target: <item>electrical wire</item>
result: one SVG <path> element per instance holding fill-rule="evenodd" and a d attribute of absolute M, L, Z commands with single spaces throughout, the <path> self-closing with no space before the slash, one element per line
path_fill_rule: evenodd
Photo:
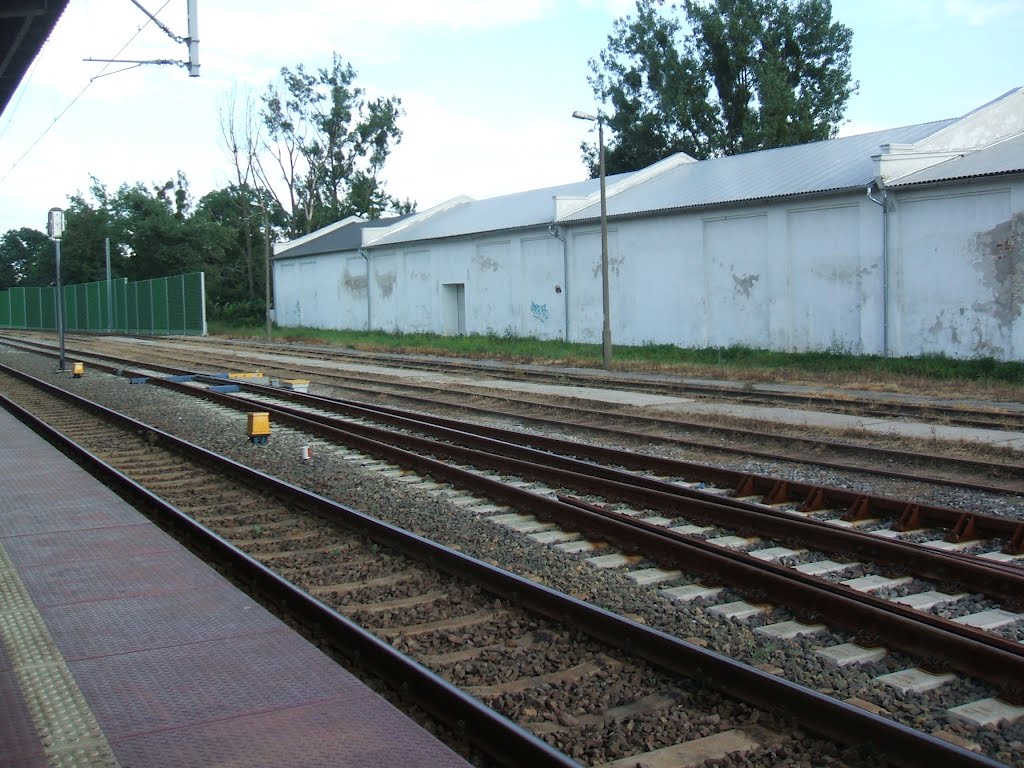
<path fill-rule="evenodd" d="M 107 62 L 96 75 L 89 79 L 82 89 L 39 135 L 14 163 L 0 179 L 0 183 L 7 179 L 14 170 L 24 159 L 41 141 L 54 126 L 71 108 L 88 89 L 110 66 L 112 62 Z M 138 36 L 152 22 L 148 18 L 145 23 L 140 26 L 136 32 L 111 58 L 116 59 Z M 164 4 L 155 12 L 154 16 L 163 11 L 171 0 L 165 0 Z"/>

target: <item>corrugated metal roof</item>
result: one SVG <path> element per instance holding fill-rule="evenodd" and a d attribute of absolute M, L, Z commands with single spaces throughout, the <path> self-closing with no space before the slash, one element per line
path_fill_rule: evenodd
<path fill-rule="evenodd" d="M 1024 172 L 1024 133 L 986 148 L 963 155 L 911 174 L 891 182 L 889 186 L 897 187 L 934 182 L 987 176 L 1007 173 Z"/>
<path fill-rule="evenodd" d="M 274 256 L 275 260 L 305 257 L 328 253 L 333 253 L 358 250 L 362 242 L 361 237 L 362 230 L 367 227 L 379 227 L 391 225 L 399 222 L 409 216 L 400 216 L 367 221 L 356 221 L 346 226 L 340 227 L 324 234 L 282 251 Z"/>
<path fill-rule="evenodd" d="M 449 208 L 373 241 L 372 247 L 416 241 L 514 229 L 551 223 L 554 216 L 554 196 L 584 197 L 594 193 L 599 189 L 599 179 L 589 179 L 580 182 L 534 190 L 481 200 L 472 200 Z M 633 174 L 620 174 L 608 178 L 608 183 L 625 178 Z"/>
<path fill-rule="evenodd" d="M 622 216 L 866 187 L 876 178 L 873 158 L 885 144 L 915 144 L 957 122 L 961 117 L 823 141 L 701 161 L 670 164 L 660 173 L 655 166 L 644 171 L 609 176 L 608 216 Z M 587 180 L 481 200 L 453 200 L 437 208 L 409 216 L 344 226 L 282 252 L 277 258 L 290 258 L 357 249 L 361 244 L 363 228 L 386 226 L 410 218 L 404 225 L 368 241 L 368 247 L 378 248 L 407 243 L 535 227 L 553 222 L 555 207 L 553 198 L 589 198 L 584 207 L 560 219 L 565 222 L 593 221 L 599 217 L 598 179 Z M 1008 167 L 1024 165 L 1024 138 L 1020 137 L 910 175 L 897 182 L 902 185 L 1008 171 Z M 641 182 L 621 184 L 634 176 L 639 180 L 645 175 Z"/>
<path fill-rule="evenodd" d="M 608 198 L 608 215 L 612 216 L 737 202 L 867 186 L 874 179 L 875 169 L 871 157 L 878 154 L 883 144 L 915 143 L 956 122 L 959 118 L 945 120 L 805 144 L 747 153 L 680 165 L 642 184 Z M 599 218 L 599 202 L 564 219 L 569 222 Z"/>

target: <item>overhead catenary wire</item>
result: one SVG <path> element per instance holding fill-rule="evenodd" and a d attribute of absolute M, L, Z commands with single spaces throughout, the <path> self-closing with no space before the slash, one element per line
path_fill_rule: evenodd
<path fill-rule="evenodd" d="M 42 140 L 57 123 L 71 108 L 97 79 L 103 76 L 105 71 L 109 68 L 112 62 L 107 62 L 96 75 L 90 78 L 78 93 L 37 137 L 0 178 L 0 183 L 6 180 L 17 167 Z M 119 56 L 138 36 L 151 22 L 151 19 L 147 19 L 112 58 Z M 163 4 L 151 17 L 162 12 L 172 0 L 166 0 Z"/>

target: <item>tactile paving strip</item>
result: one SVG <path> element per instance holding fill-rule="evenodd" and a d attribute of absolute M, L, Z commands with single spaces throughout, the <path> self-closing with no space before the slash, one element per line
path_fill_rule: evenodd
<path fill-rule="evenodd" d="M 102 768 L 119 765 L 112 750 L 12 564 L 4 546 L 0 542 L 0 640 L 31 719 L 36 728 L 49 765 L 58 768 Z"/>

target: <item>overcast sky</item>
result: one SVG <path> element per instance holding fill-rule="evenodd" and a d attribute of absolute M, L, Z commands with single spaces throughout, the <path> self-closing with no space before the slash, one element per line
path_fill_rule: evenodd
<path fill-rule="evenodd" d="M 325 67 L 333 50 L 352 63 L 369 95 L 400 96 L 406 113 L 399 123 L 405 135 L 384 170 L 389 193 L 416 201 L 421 210 L 461 194 L 479 198 L 576 181 L 587 176 L 578 150 L 591 125 L 569 117 L 575 109 L 596 109 L 587 80 L 588 60 L 602 50 L 615 18 L 635 9 L 630 0 L 198 0 L 201 78 L 189 78 L 184 68 L 151 65 L 89 81 L 106 66 L 84 58 L 182 59 L 187 53 L 150 22 L 130 0 L 70 0 L 69 7 L 0 120 L 0 233 L 23 225 L 45 230 L 46 213 L 51 206 L 66 207 L 68 195 L 87 190 L 94 175 L 112 190 L 124 182 L 162 183 L 182 170 L 189 180 L 194 199 L 229 182 L 231 167 L 220 138 L 218 110 L 233 88 L 259 96 L 283 66 Z M 843 133 L 855 133 L 958 116 L 1024 83 L 1024 0 L 833 0 L 833 16 L 853 29 L 853 74 L 861 89 L 850 101 Z M 181 37 L 187 34 L 186 0 L 140 0 Z M 108 74 L 123 65 L 106 65 Z"/>

